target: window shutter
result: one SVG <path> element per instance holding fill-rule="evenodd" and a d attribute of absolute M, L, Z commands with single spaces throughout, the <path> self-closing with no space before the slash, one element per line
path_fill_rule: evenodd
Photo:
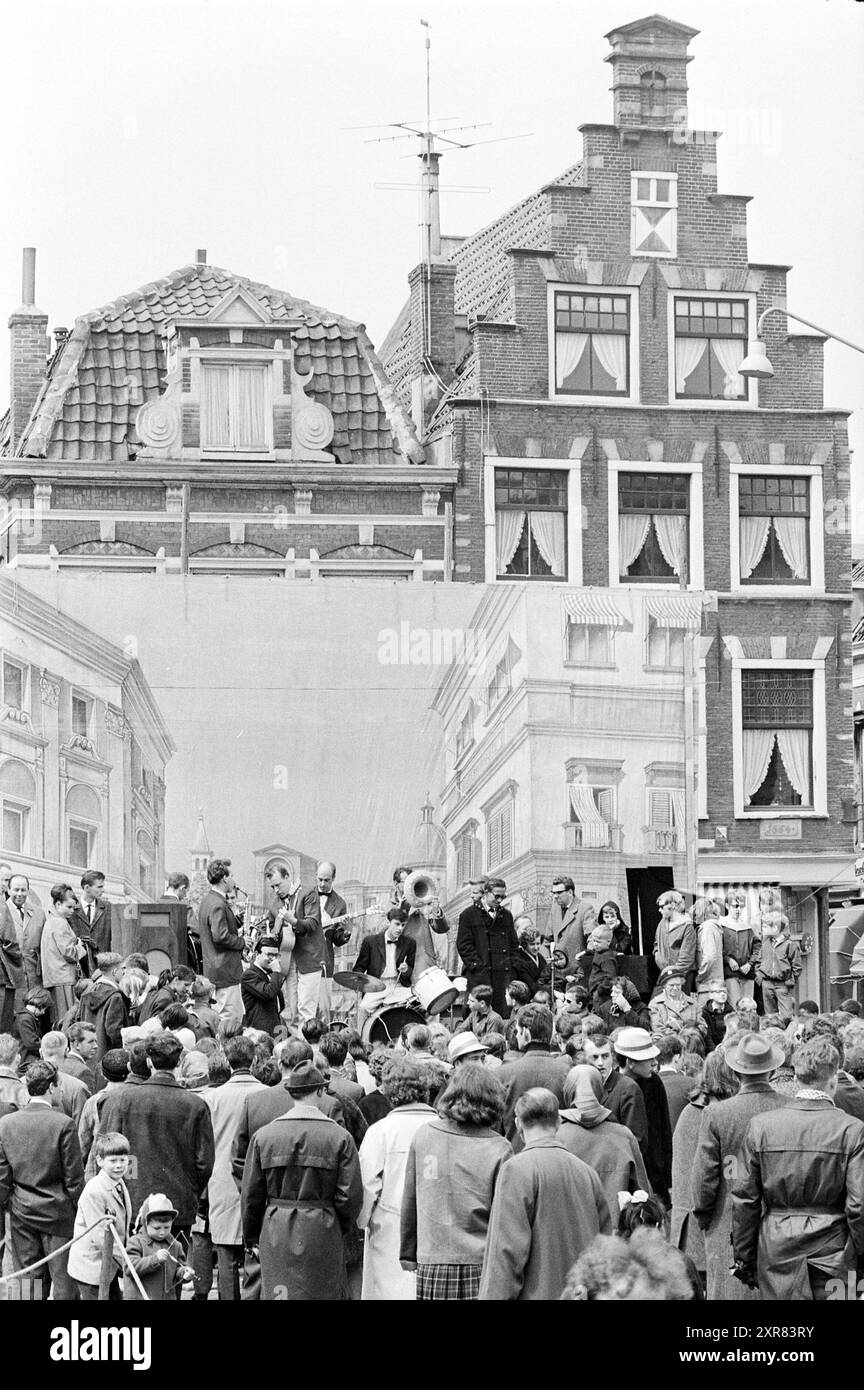
<path fill-rule="evenodd" d="M 501 840 L 500 833 L 501 829 L 500 814 L 492 817 L 488 823 L 487 832 L 487 863 L 490 868 L 498 863 L 500 859 L 500 846 Z"/>
<path fill-rule="evenodd" d="M 604 820 L 610 825 L 614 823 L 614 791 L 611 787 L 595 791 L 595 801 L 599 811 Z"/>
<path fill-rule="evenodd" d="M 501 853 L 500 857 L 502 862 L 508 860 L 512 854 L 512 806 L 508 806 L 501 813 Z"/>
<path fill-rule="evenodd" d="M 651 790 L 649 794 L 649 822 L 652 828 L 672 828 L 672 814 L 671 797 L 668 790 Z"/>

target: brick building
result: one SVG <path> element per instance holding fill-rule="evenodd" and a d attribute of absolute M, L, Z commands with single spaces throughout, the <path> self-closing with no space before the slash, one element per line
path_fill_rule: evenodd
<path fill-rule="evenodd" d="M 826 887 L 851 881 L 854 819 L 849 535 L 829 522 L 850 496 L 847 413 L 823 408 L 823 338 L 792 334 L 782 313 L 768 318 L 762 335 L 776 374 L 769 382 L 744 379 L 738 371 L 763 309 L 785 303 L 787 266 L 748 261 L 747 196 L 718 190 L 717 132 L 690 130 L 687 118 L 689 48 L 697 30 L 654 15 L 610 32 L 613 122 L 582 125 L 583 158 L 486 227 L 456 244 L 443 237 L 410 276 L 411 297 L 381 347 L 382 360 L 418 427 L 429 458 L 459 468 L 453 577 L 471 582 L 587 585 L 662 591 L 680 585 L 717 594 L 704 614 L 695 673 L 699 699 L 699 879 L 702 884 L 748 883 L 756 913 L 759 884 L 779 885 L 796 933 L 813 946 L 802 985 L 811 992 L 826 974 Z M 646 643 L 663 637 L 649 625 Z"/>
<path fill-rule="evenodd" d="M 10 576 L 0 577 L 0 858 L 30 878 L 33 891 L 47 907 L 51 885 L 67 880 L 76 886 L 84 869 L 99 868 L 105 871 L 108 900 L 148 900 L 160 896 L 164 883 L 165 769 L 176 748 L 140 665 L 119 646 L 33 594 Z"/>
<path fill-rule="evenodd" d="M 23 303 L 12 316 L 11 405 L 1 429 L 2 559 L 15 568 L 272 575 L 306 579 L 373 575 L 416 580 L 449 578 L 452 546 L 454 467 L 431 466 L 362 326 L 283 293 L 199 261 L 77 320 L 71 333 L 55 329 L 56 348 L 48 358 L 47 316 L 35 307 L 34 251 L 25 251 Z"/>

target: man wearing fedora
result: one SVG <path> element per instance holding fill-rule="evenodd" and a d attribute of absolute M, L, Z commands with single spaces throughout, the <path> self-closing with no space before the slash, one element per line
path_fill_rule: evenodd
<path fill-rule="evenodd" d="M 672 1134 L 667 1096 L 664 1085 L 654 1070 L 654 1061 L 660 1053 L 646 1029 L 633 1027 L 619 1029 L 613 1037 L 613 1044 L 620 1071 L 637 1084 L 643 1096 L 647 1118 L 647 1137 L 643 1149 L 646 1170 L 655 1193 L 668 1208 L 671 1203 Z"/>
<path fill-rule="evenodd" d="M 488 1050 L 473 1031 L 466 1030 L 451 1037 L 448 1046 L 448 1057 L 451 1064 L 455 1067 L 467 1062 L 483 1064 Z"/>
<path fill-rule="evenodd" d="M 251 1141 L 243 1170 L 241 1202 L 244 1242 L 247 1249 L 259 1247 L 263 1301 L 337 1301 L 349 1298 L 344 1240 L 361 1211 L 363 1192 L 357 1149 L 349 1133 L 317 1107 L 326 1086 L 325 1076 L 308 1060 L 293 1068 L 286 1085 L 294 1103 L 291 1109 L 257 1130 Z"/>
<path fill-rule="evenodd" d="M 726 1062 L 739 1078 L 739 1091 L 737 1095 L 706 1107 L 701 1121 L 694 1159 L 691 1190 L 692 1212 L 705 1235 L 708 1301 L 730 1301 L 751 1300 L 759 1296 L 731 1275 L 732 1188 L 743 1175 L 743 1145 L 748 1126 L 755 1116 L 785 1105 L 788 1100 L 769 1085 L 772 1073 L 784 1063 L 784 1053 L 767 1038 L 755 1032 L 746 1032 L 739 1035 L 726 1051 Z"/>
<path fill-rule="evenodd" d="M 792 1060 L 799 1091 L 785 1106 L 752 1119 L 743 1146 L 743 1173 L 733 1192 L 733 1247 L 738 1277 L 758 1287 L 760 1299 L 772 1301 L 801 1300 L 825 1301 L 832 1295 L 832 1281 L 847 1298 L 864 1260 L 864 1123 L 836 1107 L 834 1100 L 841 1058 L 831 1039 L 823 1034 L 799 1046 Z"/>
<path fill-rule="evenodd" d="M 686 971 L 676 964 L 662 968 L 658 979 L 659 989 L 649 1003 L 652 1033 L 671 1033 L 678 1035 L 686 1028 L 697 1028 L 704 1031 L 696 997 L 684 992 Z"/>

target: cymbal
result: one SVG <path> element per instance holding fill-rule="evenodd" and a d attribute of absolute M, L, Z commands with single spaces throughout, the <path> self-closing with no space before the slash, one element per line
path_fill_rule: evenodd
<path fill-rule="evenodd" d="M 359 971 L 349 970 L 334 973 L 333 978 L 334 982 L 346 988 L 363 993 L 375 993 L 384 991 L 387 987 L 382 980 Z"/>

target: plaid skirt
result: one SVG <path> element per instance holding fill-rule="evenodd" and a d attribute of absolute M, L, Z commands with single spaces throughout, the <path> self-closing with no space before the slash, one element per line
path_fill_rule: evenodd
<path fill-rule="evenodd" d="M 447 1264 L 435 1264 L 431 1265 L 419 1265 L 417 1269 L 416 1300 L 435 1301 L 474 1301 L 478 1299 L 482 1266 Z"/>

